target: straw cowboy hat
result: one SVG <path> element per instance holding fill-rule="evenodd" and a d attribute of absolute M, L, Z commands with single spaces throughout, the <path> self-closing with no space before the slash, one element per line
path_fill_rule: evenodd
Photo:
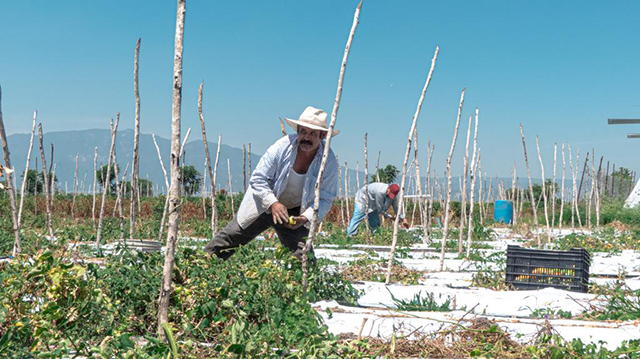
<path fill-rule="evenodd" d="M 328 132 L 329 130 L 327 122 L 327 114 L 325 111 L 309 106 L 303 112 L 300 116 L 298 120 L 288 119 L 290 118 L 284 118 L 292 129 L 297 132 L 299 125 L 305 127 L 312 129 L 317 130 Z M 332 137 L 337 135 L 341 131 L 333 129 Z"/>

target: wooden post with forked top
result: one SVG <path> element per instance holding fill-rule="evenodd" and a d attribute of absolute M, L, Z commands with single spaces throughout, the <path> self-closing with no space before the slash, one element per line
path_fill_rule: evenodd
<path fill-rule="evenodd" d="M 350 50 L 351 46 L 358 24 L 358 20 L 362 5 L 362 0 L 356 8 L 352 25 L 343 56 L 339 77 L 336 96 L 332 110 L 331 119 L 327 136 L 325 141 L 325 145 L 317 180 L 315 186 L 315 194 L 312 218 L 310 220 L 310 229 L 308 237 L 304 247 L 303 257 L 302 261 L 303 267 L 303 287 L 306 292 L 308 285 L 308 254 L 312 247 L 317 228 L 318 220 L 317 216 L 320 200 L 320 187 L 329 155 L 331 139 L 335 125 L 343 88 L 343 82 Z"/>

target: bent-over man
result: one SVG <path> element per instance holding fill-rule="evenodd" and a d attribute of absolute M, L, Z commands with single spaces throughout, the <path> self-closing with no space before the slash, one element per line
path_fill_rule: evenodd
<path fill-rule="evenodd" d="M 368 198 L 367 200 L 364 185 L 356 194 L 354 204 L 354 211 L 347 232 L 348 236 L 352 236 L 358 234 L 358 228 L 362 221 L 367 217 L 371 230 L 376 230 L 380 225 L 380 214 L 395 221 L 395 216 L 392 216 L 387 212 L 390 206 L 393 206 L 395 215 L 402 219 L 402 224 L 405 228 L 409 228 L 409 223 L 404 218 L 404 214 L 398 214 L 398 201 L 396 197 L 400 190 L 397 184 L 389 184 L 378 182 L 368 183 Z M 365 205 L 368 200 L 368 213 L 365 214 Z"/>
<path fill-rule="evenodd" d="M 285 119 L 296 133 L 281 138 L 267 150 L 260 160 L 250 179 L 249 184 L 238 212 L 225 228 L 219 232 L 215 236 L 204 248 L 207 253 L 216 255 L 225 260 L 234 253 L 234 248 L 247 244 L 266 229 L 273 227 L 281 243 L 291 251 L 293 255 L 301 259 L 306 236 L 308 236 L 315 197 L 315 186 L 318 176 L 328 130 L 326 112 L 312 107 L 307 107 L 297 120 Z M 330 149 L 320 189 L 320 201 L 317 220 L 322 221 L 330 209 L 337 193 L 338 177 L 338 163 Z M 339 131 L 333 130 L 333 136 L 337 135 Z"/>

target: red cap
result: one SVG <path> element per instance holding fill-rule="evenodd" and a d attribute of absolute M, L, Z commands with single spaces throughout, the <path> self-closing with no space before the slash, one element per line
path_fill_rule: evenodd
<path fill-rule="evenodd" d="M 396 184 L 390 184 L 388 188 L 388 194 L 389 198 L 394 199 L 395 199 L 400 190 L 400 187 Z"/>

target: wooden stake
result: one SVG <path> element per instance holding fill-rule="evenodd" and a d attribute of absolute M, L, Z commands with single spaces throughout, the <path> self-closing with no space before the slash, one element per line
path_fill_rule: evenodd
<path fill-rule="evenodd" d="M 23 204 L 24 200 L 29 168 L 30 166 L 30 160 L 32 152 L 33 147 L 33 143 L 35 135 L 37 114 L 37 111 L 34 111 L 32 130 L 30 140 L 29 150 L 28 151 L 26 163 L 24 175 L 21 187 L 21 192 L 19 208 L 18 213 L 18 226 L 20 226 L 22 217 Z M 14 249 L 14 256 L 18 254 L 21 250 L 21 245 L 20 248 Z M 36 180 L 37 178 L 37 169 L 36 169 Z M 37 163 L 36 161 L 36 166 L 37 167 Z M 37 190 L 37 184 L 36 187 Z"/>
<path fill-rule="evenodd" d="M 246 164 L 247 166 L 246 151 L 246 147 L 243 143 L 243 166 L 242 170 L 243 176 L 243 191 L 246 191 L 247 185 Z"/>
<path fill-rule="evenodd" d="M 404 157 L 402 173 L 402 177 L 400 185 L 400 190 L 398 196 L 398 213 L 395 213 L 396 217 L 395 217 L 392 242 L 388 264 L 388 268 L 385 281 L 385 284 L 389 284 L 392 271 L 394 255 L 398 237 L 398 232 L 401 214 L 404 209 L 402 207 L 404 196 L 404 189 L 406 176 L 407 164 L 411 148 L 412 139 L 414 135 L 422 105 L 424 100 L 436 65 L 439 49 L 437 46 L 431 62 L 431 66 L 413 117 L 411 127 L 408 136 L 407 144 Z"/>
<path fill-rule="evenodd" d="M 168 190 L 170 188 L 167 172 L 162 159 L 160 150 L 158 145 L 156 141 L 155 135 L 156 134 L 152 133 L 152 138 L 157 151 L 158 156 L 161 167 L 164 177 L 165 185 Z M 162 242 L 162 238 L 164 231 L 164 225 L 169 202 L 169 197 L 167 193 L 164 207 L 160 225 L 159 236 L 158 241 Z M 131 200 L 133 201 L 133 196 Z"/>
<path fill-rule="evenodd" d="M 140 103 L 138 79 L 139 69 L 139 54 L 141 42 L 141 38 L 139 38 L 136 44 L 134 56 L 134 87 L 135 109 L 134 143 L 133 151 L 132 168 L 130 184 L 131 185 L 130 208 L 130 220 L 129 237 L 132 241 L 135 235 L 136 223 L 136 216 L 135 199 L 139 199 L 140 195 L 139 180 L 139 144 L 140 122 Z M 138 208 L 140 211 L 140 204 L 138 201 Z"/>
<path fill-rule="evenodd" d="M 425 235 L 424 239 L 429 243 L 431 243 L 431 226 L 433 214 L 433 188 L 431 178 L 431 168 L 432 158 L 435 146 L 431 147 L 430 141 L 428 141 L 428 145 L 427 174 L 427 179 L 426 183 L 425 192 L 429 197 L 426 213 L 426 222 L 423 226 L 424 231 Z"/>
<path fill-rule="evenodd" d="M 215 191 L 217 184 L 217 173 L 218 165 L 220 157 L 220 153 L 221 139 L 222 139 L 221 134 L 219 134 L 217 146 L 216 157 L 214 167 L 212 189 L 212 195 L 211 199 L 212 203 L 212 216 L 211 220 L 212 224 L 212 233 L 217 233 L 218 227 L 218 218 L 216 200 L 216 195 Z"/>
<path fill-rule="evenodd" d="M 73 193 L 71 211 L 71 217 L 75 219 L 75 214 L 74 209 L 75 211 L 75 205 L 78 187 L 78 154 L 76 154 L 75 161 L 74 182 L 73 189 Z"/>
<path fill-rule="evenodd" d="M 459 233 L 458 254 L 462 254 L 463 250 L 464 232 L 466 216 L 467 187 L 467 183 L 469 172 L 468 168 L 469 164 L 469 147 L 471 131 L 471 126 L 473 118 L 471 115 L 469 118 L 467 135 L 466 140 L 465 153 L 463 161 L 463 185 L 461 193 L 462 194 L 461 205 L 461 212 L 459 229 Z"/>
<path fill-rule="evenodd" d="M 308 254 L 312 247 L 318 223 L 317 215 L 320 201 L 320 188 L 328 158 L 331 140 L 336 120 L 343 88 L 343 84 L 350 48 L 357 28 L 359 15 L 362 5 L 362 0 L 356 8 L 352 25 L 343 56 L 338 83 L 336 96 L 333 107 L 329 129 L 325 142 L 324 152 L 319 170 L 318 177 L 315 186 L 315 194 L 312 218 L 310 220 L 310 229 L 308 237 L 304 247 L 303 260 L 303 288 L 306 293 L 308 286 Z"/>
<path fill-rule="evenodd" d="M 348 176 L 348 165 L 346 161 L 345 162 L 344 183 L 344 190 L 346 206 L 346 217 L 350 219 L 351 218 L 350 213 L 349 197 Z"/>
<path fill-rule="evenodd" d="M 558 229 L 561 231 L 562 230 L 563 220 L 564 201 L 565 191 L 565 166 L 566 168 L 565 161 L 565 145 L 563 142 L 562 147 L 562 173 L 561 194 L 561 201 L 559 217 Z"/>
<path fill-rule="evenodd" d="M 452 143 L 449 154 L 447 158 L 447 178 L 448 182 L 447 189 L 447 195 L 444 213 L 445 217 L 440 257 L 440 271 L 444 271 L 444 262 L 446 243 L 448 238 L 449 222 L 449 212 L 451 205 L 452 178 L 451 171 L 451 161 L 454 151 L 457 139 L 461 116 L 462 109 L 464 101 L 465 89 L 463 89 L 459 106 L 457 118 Z"/>
<path fill-rule="evenodd" d="M 364 171 L 365 179 L 364 183 L 365 197 L 366 198 L 364 212 L 366 217 L 367 215 L 368 217 L 369 203 L 368 179 L 368 161 L 367 138 L 367 133 L 365 133 L 364 138 Z M 366 226 L 366 238 L 368 242 L 370 238 L 370 228 L 367 222 Z"/>
<path fill-rule="evenodd" d="M 228 183 L 229 195 L 231 202 L 231 214 L 233 215 L 235 214 L 235 210 L 233 194 L 232 183 L 232 178 L 230 168 L 230 163 L 229 159 L 227 159 L 228 169 Z"/>
<path fill-rule="evenodd" d="M 422 186 L 421 179 L 419 161 L 419 150 L 418 133 L 417 128 L 414 132 L 414 155 L 416 167 L 415 174 L 415 179 L 416 187 L 418 198 L 418 204 L 420 215 L 420 219 L 423 230 L 422 240 L 424 244 L 429 245 L 427 220 L 426 211 L 426 202 L 423 198 Z"/>
<path fill-rule="evenodd" d="M 534 219 L 534 229 L 537 229 L 538 225 L 538 221 L 536 203 L 534 196 L 528 159 L 524 134 L 523 127 L 520 122 L 520 129 L 523 147 L 528 179 L 530 194 L 530 200 L 533 211 Z M 539 248 L 541 245 L 540 238 L 538 234 L 536 234 Z"/>
<path fill-rule="evenodd" d="M 376 182 L 380 182 L 379 169 L 379 163 L 380 159 L 381 151 L 379 151 L 376 163 L 376 170 L 375 174 L 376 178 Z"/>
<path fill-rule="evenodd" d="M 580 201 L 581 192 L 582 186 L 584 179 L 585 172 L 587 171 L 587 167 L 589 156 L 589 152 L 587 151 L 585 156 L 585 160 L 579 186 L 578 188 L 577 199 L 578 204 Z M 579 166 L 577 166 L 576 170 L 579 170 Z"/>
<path fill-rule="evenodd" d="M 202 107 L 203 82 L 201 82 L 198 92 L 198 110 L 201 127 L 203 144 L 205 155 L 205 161 L 209 173 L 211 189 L 212 207 L 212 224 L 212 235 L 215 235 L 216 231 L 215 230 L 214 221 L 216 209 L 215 204 L 215 182 L 214 175 L 212 170 L 210 154 L 208 147 L 208 142 L 206 133 L 205 124 Z M 220 139 L 218 142 L 218 150 L 219 146 Z M 216 159 L 216 166 L 217 164 L 217 157 Z"/>
<path fill-rule="evenodd" d="M 107 191 L 109 187 L 109 182 L 111 168 L 114 157 L 115 148 L 116 142 L 116 134 L 118 126 L 120 113 L 118 112 L 116 115 L 115 123 L 112 119 L 111 122 L 111 142 L 109 154 L 108 158 L 107 171 L 105 178 L 103 182 L 103 189 L 101 205 L 99 213 L 98 225 L 96 237 L 96 243 L 99 254 L 101 251 L 101 236 L 104 212 L 106 203 Z"/>
<path fill-rule="evenodd" d="M 174 264 L 175 249 L 177 245 L 180 203 L 180 158 L 179 154 L 180 146 L 181 103 L 182 97 L 182 62 L 186 5 L 185 0 L 177 0 L 177 7 L 173 80 L 172 113 L 171 166 L 171 183 L 169 193 L 169 217 L 167 243 L 162 280 L 158 303 L 158 319 L 157 334 L 163 341 L 165 337 L 162 325 L 168 322 L 168 307 L 172 291 L 172 275 Z"/>
<path fill-rule="evenodd" d="M 556 211 L 555 213 L 556 205 L 556 189 L 557 185 L 556 181 L 557 155 L 557 143 L 554 143 L 554 156 L 553 179 L 553 186 L 551 192 L 551 211 L 552 215 L 551 226 L 552 229 L 555 228 L 555 223 Z"/>
<path fill-rule="evenodd" d="M 45 195 L 45 203 L 47 215 L 47 226 L 50 238 L 53 239 L 54 237 L 52 224 L 51 211 L 50 191 L 49 190 L 50 186 L 49 181 L 50 180 L 46 165 L 46 161 L 43 144 L 43 138 L 42 125 L 41 122 L 38 126 L 39 139 L 39 143 L 41 158 L 44 182 L 44 186 L 43 191 Z"/>
<path fill-rule="evenodd" d="M 551 241 L 551 230 L 549 220 L 548 211 L 548 207 L 547 203 L 548 201 L 546 191 L 546 183 L 545 185 L 546 180 L 544 172 L 544 167 L 543 162 L 541 156 L 539 145 L 538 137 L 536 134 L 536 148 L 538 153 L 539 161 L 541 166 L 542 182 L 542 193 L 543 197 L 544 205 L 545 220 L 547 229 L 547 242 L 550 243 Z"/>
<path fill-rule="evenodd" d="M 14 256 L 20 253 L 22 248 L 21 246 L 20 227 L 20 223 L 18 217 L 18 209 L 16 205 L 16 196 L 15 189 L 16 185 L 13 181 L 13 169 L 11 165 L 9 148 L 3 119 L 1 107 L 2 91 L 0 86 L 0 138 L 2 142 L 4 160 L 5 174 L 7 186 L 6 190 L 9 194 L 12 217 L 14 236 L 14 244 L 12 252 Z M 26 175 L 26 169 L 25 171 L 25 177 Z"/>

